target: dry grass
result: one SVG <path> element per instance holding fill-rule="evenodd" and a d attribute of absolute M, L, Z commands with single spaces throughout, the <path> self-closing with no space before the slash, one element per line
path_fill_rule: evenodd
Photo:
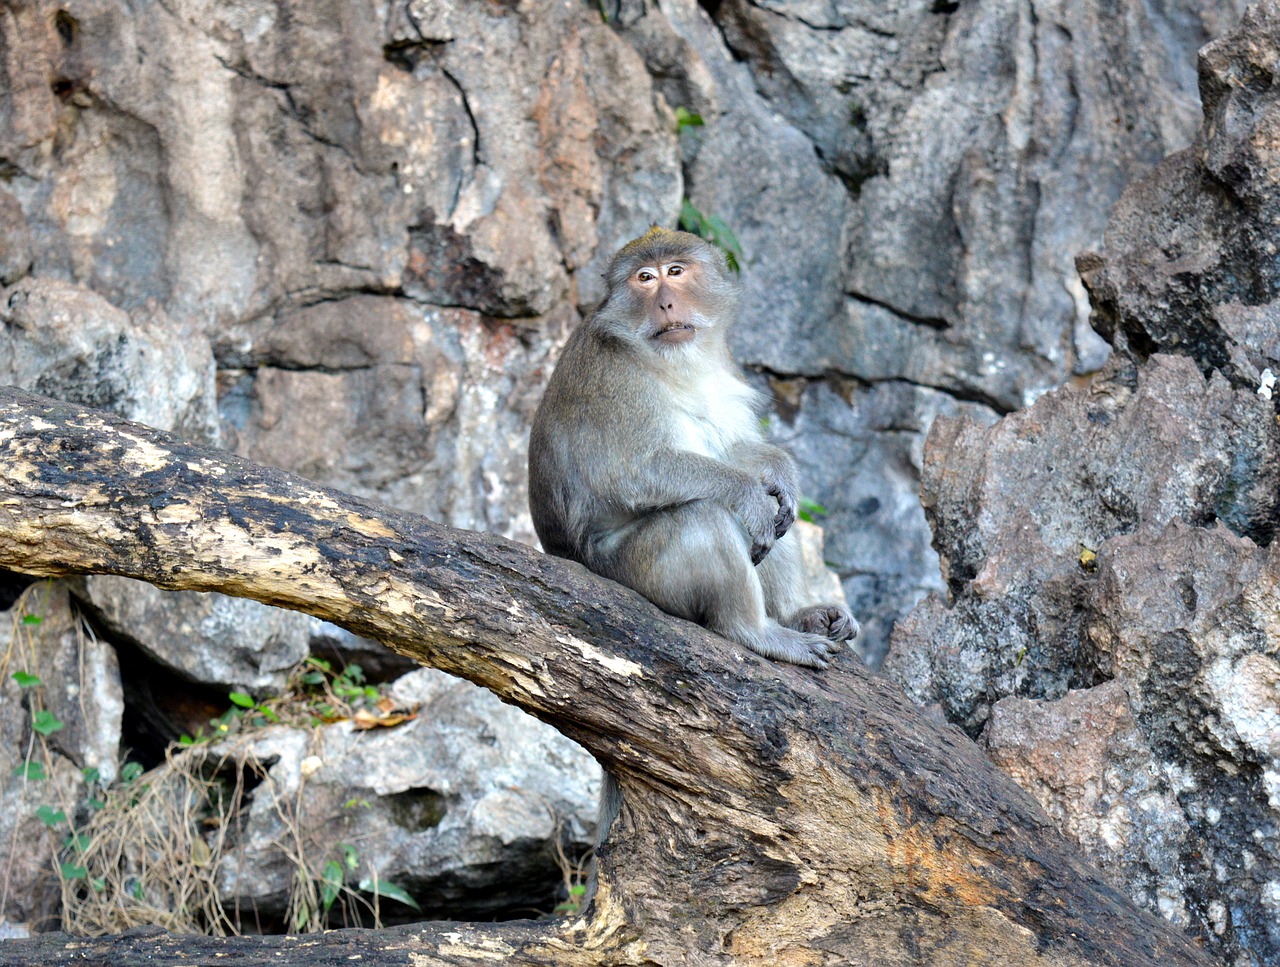
<path fill-rule="evenodd" d="M 336 925 L 381 925 L 376 894 L 370 898 L 346 884 L 347 869 L 331 857 L 332 846 L 309 834 L 301 787 L 289 796 L 254 753 L 252 733 L 211 745 L 169 750 L 166 762 L 115 791 L 79 831 L 81 842 L 74 859 L 86 871 L 84 877 L 63 880 L 63 930 L 80 935 L 114 934 L 134 926 L 153 924 L 174 932 L 222 935 L 261 930 L 254 910 L 227 909 L 218 894 L 219 879 L 241 837 L 241 816 L 251 799 L 269 801 L 285 833 L 266 847 L 286 859 L 293 871 L 284 926 L 292 933 L 318 932 Z"/>
<path fill-rule="evenodd" d="M 134 776 L 126 765 L 122 778 L 103 791 L 88 777 L 69 782 L 74 769 L 44 736 L 30 729 L 23 758 L 48 778 L 23 779 L 20 811 L 32 814 L 43 805 L 63 816 L 48 829 L 47 844 L 19 842 L 17 823 L 0 874 L 0 911 L 11 893 L 16 864 L 30 864 L 47 848 L 50 876 L 61 886 L 62 930 L 87 937 L 116 933 L 138 926 L 157 925 L 173 932 L 224 935 L 261 930 L 255 910 L 228 909 L 219 898 L 218 883 L 242 838 L 243 814 L 252 801 L 269 802 L 285 833 L 266 848 L 286 858 L 293 871 L 284 926 L 292 932 L 314 932 L 334 926 L 381 925 L 376 876 L 371 896 L 346 884 L 355 871 L 354 851 L 335 861 L 332 845 L 309 834 L 302 785 L 289 793 L 253 751 L 262 717 L 300 729 L 361 714 L 376 725 L 401 722 L 413 714 L 376 707 L 374 690 L 362 691 L 327 673 L 317 682 L 317 665 L 300 666 L 285 694 L 246 713 L 223 717 L 220 740 L 169 748 L 164 764 Z M 12 611 L 13 624 L 7 648 L 0 656 L 0 677 L 19 671 L 39 678 L 40 635 L 66 632 L 66 621 L 44 623 L 50 583 L 44 581 L 29 587 Z M 32 717 L 44 709 L 43 683 L 22 691 Z M 93 632 L 77 618 L 72 623 L 82 658 Z M 81 667 L 80 695 L 92 694 Z"/>
<path fill-rule="evenodd" d="M 79 830 L 81 848 L 74 851 L 74 863 L 84 868 L 86 876 L 62 879 L 63 929 L 72 934 L 93 936 L 119 932 L 136 926 L 157 925 L 178 933 L 208 933 L 220 936 L 240 932 L 219 901 L 217 879 L 229 829 L 244 800 L 245 770 L 258 768 L 257 763 L 234 763 L 230 748 L 208 778 L 203 767 L 190 752 L 170 753 L 167 762 L 116 790 Z M 219 776 L 227 774 L 237 777 L 229 787 Z"/>

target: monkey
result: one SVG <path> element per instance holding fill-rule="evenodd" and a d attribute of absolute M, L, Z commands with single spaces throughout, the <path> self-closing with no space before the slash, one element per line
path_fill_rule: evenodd
<path fill-rule="evenodd" d="M 762 395 L 748 384 L 731 356 L 726 337 L 737 311 L 741 283 L 721 251 L 694 234 L 656 227 L 620 248 L 605 271 L 606 295 L 599 307 L 570 335 L 533 420 L 529 452 L 529 489 L 532 520 L 544 550 L 632 588 L 671 615 L 693 621 L 767 658 L 823 670 L 858 632 L 858 622 L 840 605 L 804 606 L 803 571 L 796 537 L 789 533 L 797 512 L 798 476 L 795 462 L 785 451 L 766 442 L 761 426 Z"/>
<path fill-rule="evenodd" d="M 860 632 L 852 613 L 838 604 L 803 607 L 803 576 L 799 548 L 790 532 L 798 506 L 798 473 L 792 457 L 764 440 L 759 417 L 764 404 L 730 356 L 726 335 L 736 315 L 741 283 L 721 252 L 694 234 L 656 227 L 620 248 L 605 270 L 606 296 L 594 313 L 571 334 L 533 419 L 529 452 L 530 509 L 536 533 L 548 553 L 572 560 L 637 591 L 667 613 L 695 622 L 767 658 L 822 669 Z M 596 831 L 597 855 L 621 809 L 622 795 L 617 779 L 605 770 Z M 598 868 L 592 868 L 582 908 L 596 897 Z"/>

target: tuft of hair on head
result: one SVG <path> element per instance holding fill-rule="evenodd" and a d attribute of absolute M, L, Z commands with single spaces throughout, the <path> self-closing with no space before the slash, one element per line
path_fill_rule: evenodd
<path fill-rule="evenodd" d="M 605 278 L 610 287 L 615 287 L 625 280 L 627 273 L 624 269 L 631 266 L 659 263 L 681 257 L 695 257 L 722 268 L 727 268 L 722 252 L 697 235 L 689 232 L 670 229 L 654 224 L 642 235 L 625 244 L 613 257 L 605 273 Z"/>

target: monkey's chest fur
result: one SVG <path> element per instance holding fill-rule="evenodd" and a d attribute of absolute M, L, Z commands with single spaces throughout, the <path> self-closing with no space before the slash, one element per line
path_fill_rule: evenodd
<path fill-rule="evenodd" d="M 746 440 L 759 440 L 761 435 L 758 412 L 758 394 L 729 369 L 717 369 L 694 379 L 681 381 L 672 387 L 671 439 L 670 446 L 674 449 L 722 459 L 738 444 Z"/>

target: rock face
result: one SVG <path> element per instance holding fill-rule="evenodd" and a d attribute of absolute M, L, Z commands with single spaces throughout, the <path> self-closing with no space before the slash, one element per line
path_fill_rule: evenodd
<path fill-rule="evenodd" d="M 1004 695 L 1059 698 L 1071 687 L 1092 684 L 1097 675 L 1081 657 L 1081 589 L 1092 581 L 1093 557 L 1109 540 L 1139 529 L 1158 529 L 1176 519 L 1203 526 L 1220 519 L 1260 538 L 1280 510 L 1280 435 L 1273 404 L 1250 389 L 1233 387 L 1219 374 L 1206 380 L 1187 357 L 1156 356 L 1140 368 L 1118 357 L 1085 388 L 1065 387 L 989 427 L 972 420 L 938 418 L 927 441 L 922 499 L 932 519 L 950 595 L 933 594 L 898 625 L 886 667 L 920 703 L 940 702 L 947 717 L 976 736 L 988 717 L 991 703 Z"/>
<path fill-rule="evenodd" d="M 182 344 L 214 346 L 222 440 L 242 453 L 457 524 L 532 540 L 523 470 L 528 420 L 567 331 L 601 294 L 600 269 L 615 247 L 654 222 L 672 224 L 684 199 L 730 226 L 741 240 L 747 297 L 735 347 L 779 402 L 773 428 L 796 446 L 808 495 L 826 507 L 832 560 L 864 625 L 867 658 L 879 662 L 891 623 L 939 578 L 916 501 L 923 433 L 935 413 L 1006 412 L 1103 359 L 1107 346 L 1091 332 L 1072 255 L 1099 242 L 1107 210 L 1130 179 L 1191 138 L 1196 117 L 1193 51 L 1234 22 L 1241 3 L 1092 3 L 848 3 L 613 0 L 600 4 L 531 0 L 497 7 L 456 2 L 206 5 L 140 18 L 116 0 L 18 4 L 0 26 L 8 51 L 0 127 L 5 190 L 0 196 L 0 279 L 74 283 L 128 314 L 153 304 Z M 706 122 L 677 130 L 676 107 Z"/>
<path fill-rule="evenodd" d="M 1280 371 L 1274 226 L 1280 207 L 1275 132 L 1280 116 L 1274 77 L 1280 58 L 1280 3 L 1251 7 L 1239 29 L 1205 48 L 1199 62 L 1206 121 L 1196 141 L 1125 191 L 1107 231 L 1104 251 L 1078 260 L 1095 306 L 1094 323 L 1120 350 L 1089 385 L 1063 388 L 991 426 L 963 419 L 938 419 L 926 444 L 923 494 L 947 581 L 948 596 L 934 595 L 897 626 L 886 668 L 914 695 L 972 733 L 1128 893 L 1193 931 L 1231 964 L 1268 964 L 1280 957 L 1276 884 L 1280 882 L 1280 559 L 1274 539 L 1280 519 L 1280 422 L 1265 371 Z"/>

